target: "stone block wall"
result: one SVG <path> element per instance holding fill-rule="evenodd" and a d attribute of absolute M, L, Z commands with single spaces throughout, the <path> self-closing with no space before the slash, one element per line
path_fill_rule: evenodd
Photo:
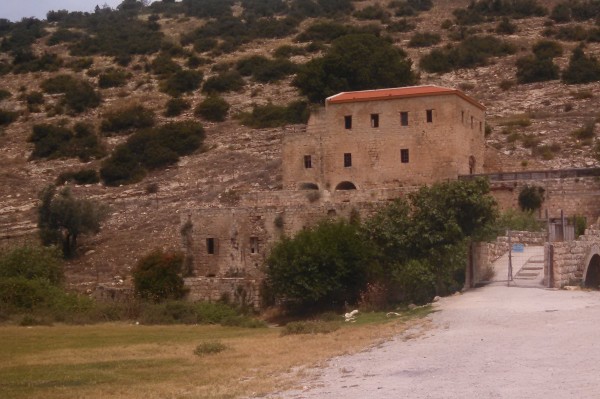
<path fill-rule="evenodd" d="M 552 273 L 553 283 L 553 287 L 560 288 L 566 285 L 579 285 L 583 280 L 585 270 L 590 257 L 597 251 L 600 244 L 600 230 L 594 230 L 588 229 L 585 233 L 576 240 L 572 241 L 550 243 L 546 244 L 546 251 L 549 251 L 549 245 L 553 247 Z"/>
<path fill-rule="evenodd" d="M 259 281 L 253 279 L 237 278 L 220 278 L 195 277 L 184 279 L 185 286 L 189 289 L 187 299 L 191 301 L 203 301 L 214 302 L 224 300 L 230 303 L 242 306 L 247 306 L 255 308 L 259 308 L 260 304 Z"/>

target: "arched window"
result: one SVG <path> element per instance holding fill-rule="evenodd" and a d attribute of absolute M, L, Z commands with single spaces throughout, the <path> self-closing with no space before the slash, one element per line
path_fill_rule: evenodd
<path fill-rule="evenodd" d="M 302 183 L 299 185 L 299 189 L 302 190 L 319 190 L 319 186 L 317 184 L 313 183 Z"/>
<path fill-rule="evenodd" d="M 335 190 L 355 190 L 357 189 L 355 185 L 351 182 L 347 181 L 342 181 L 344 182 L 340 182 L 336 187 Z"/>

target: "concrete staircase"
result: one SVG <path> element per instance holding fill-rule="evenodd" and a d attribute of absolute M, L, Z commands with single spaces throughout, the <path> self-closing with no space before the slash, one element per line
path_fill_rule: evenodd
<path fill-rule="evenodd" d="M 544 255 L 534 255 L 529 258 L 513 277 L 516 283 L 523 282 L 523 283 L 532 282 L 530 283 L 536 282 L 536 283 L 543 279 L 544 261 Z"/>

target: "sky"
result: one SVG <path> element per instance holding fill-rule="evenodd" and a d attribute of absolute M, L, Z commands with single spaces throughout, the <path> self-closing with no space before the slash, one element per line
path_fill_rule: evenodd
<path fill-rule="evenodd" d="M 18 21 L 24 17 L 35 17 L 39 19 L 45 19 L 48 11 L 65 9 L 71 11 L 77 11 L 92 12 L 97 4 L 101 7 L 105 4 L 113 8 L 120 4 L 123 0 L 0 0 L 0 18 L 4 18 L 13 21 Z"/>

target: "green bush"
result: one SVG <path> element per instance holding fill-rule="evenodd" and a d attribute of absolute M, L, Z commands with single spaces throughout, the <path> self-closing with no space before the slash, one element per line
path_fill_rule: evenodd
<path fill-rule="evenodd" d="M 229 103 L 221 97 L 215 95 L 211 95 L 198 104 L 194 111 L 195 115 L 199 116 L 207 120 L 217 122 L 224 121 L 230 108 Z"/>
<path fill-rule="evenodd" d="M 262 106 L 255 106 L 251 112 L 247 113 L 243 113 L 239 116 L 242 124 L 255 128 L 266 128 L 283 126 L 289 124 L 299 124 L 306 123 L 310 114 L 307 102 L 297 101 L 285 106 L 279 106 L 270 103 Z"/>
<path fill-rule="evenodd" d="M 387 26 L 387 30 L 390 32 L 408 32 L 412 31 L 416 28 L 416 24 L 404 18 L 397 21 L 392 22 Z"/>
<path fill-rule="evenodd" d="M 172 117 L 181 115 L 184 111 L 189 110 L 191 106 L 190 102 L 184 99 L 178 98 L 173 98 L 168 100 L 166 104 L 166 109 L 163 115 L 167 117 Z"/>
<path fill-rule="evenodd" d="M 550 59 L 561 56 L 563 53 L 563 49 L 559 42 L 548 40 L 540 40 L 536 42 L 532 48 L 532 50 L 535 56 L 540 59 Z"/>
<path fill-rule="evenodd" d="M 519 206 L 523 211 L 527 211 L 532 212 L 538 210 L 541 206 L 544 201 L 544 195 L 545 191 L 542 187 L 536 186 L 524 186 L 519 193 L 518 200 Z"/>
<path fill-rule="evenodd" d="M 579 46 L 574 49 L 570 59 L 568 67 L 562 72 L 562 79 L 565 83 L 572 84 L 588 83 L 600 80 L 600 62 L 592 55 L 587 56 L 583 51 L 583 47 Z"/>
<path fill-rule="evenodd" d="M 195 348 L 194 353 L 197 356 L 201 356 L 219 353 L 227 349 L 226 345 L 219 341 L 207 341 L 200 344 Z"/>
<path fill-rule="evenodd" d="M 29 246 L 23 246 L 11 250 L 5 253 L 0 253 L 0 279 L 13 278 L 22 278 L 26 280 L 38 280 L 46 282 L 51 285 L 59 286 L 64 280 L 63 262 L 57 250 L 52 248 Z"/>
<path fill-rule="evenodd" d="M 4 100 L 11 97 L 12 96 L 11 92 L 5 89 L 0 89 L 0 101 Z"/>
<path fill-rule="evenodd" d="M 120 132 L 127 131 L 131 129 L 137 129 L 150 127 L 155 124 L 155 119 L 154 112 L 146 108 L 142 105 L 136 104 L 132 104 L 127 106 L 112 110 L 106 113 L 101 123 L 101 130 L 104 132 Z"/>
<path fill-rule="evenodd" d="M 495 31 L 496 33 L 501 34 L 511 35 L 515 33 L 517 30 L 517 26 L 513 23 L 510 21 L 508 17 L 503 17 L 501 21 L 497 24 Z"/>
<path fill-rule="evenodd" d="M 81 169 L 77 171 L 62 172 L 58 177 L 56 183 L 58 185 L 62 185 L 68 182 L 72 181 L 79 185 L 90 184 L 97 184 L 100 180 L 98 173 L 95 169 Z"/>
<path fill-rule="evenodd" d="M 379 20 L 385 22 L 389 20 L 390 14 L 382 7 L 378 4 L 374 4 L 376 5 L 371 5 L 353 13 L 354 17 L 360 20 Z"/>
<path fill-rule="evenodd" d="M 64 28 L 60 28 L 50 36 L 47 41 L 47 45 L 52 46 L 62 43 L 69 43 L 76 42 L 84 36 L 83 33 Z"/>
<path fill-rule="evenodd" d="M 436 33 L 426 32 L 415 32 L 409 42 L 408 46 L 413 48 L 417 47 L 428 47 L 440 43 L 441 39 L 440 35 Z"/>
<path fill-rule="evenodd" d="M 43 71 L 56 72 L 63 64 L 63 60 L 58 55 L 54 54 L 44 53 L 39 57 L 32 54 L 28 54 L 23 57 L 22 53 L 17 53 L 13 61 L 13 73 L 17 74 Z"/>
<path fill-rule="evenodd" d="M 537 220 L 532 211 L 528 211 L 508 209 L 499 216 L 496 226 L 498 234 L 505 234 L 506 230 L 529 231 L 538 232 L 544 230 L 545 226 L 544 222 Z"/>
<path fill-rule="evenodd" d="M 174 73 L 167 78 L 161 85 L 161 90 L 166 93 L 174 97 L 180 96 L 181 94 L 197 90 L 200 86 L 203 79 L 203 75 L 201 72 L 190 70 L 182 70 Z"/>
<path fill-rule="evenodd" d="M 244 87 L 245 83 L 241 75 L 236 71 L 231 71 L 227 72 L 223 72 L 209 78 L 205 81 L 202 88 L 202 92 L 207 93 L 218 93 L 234 91 L 240 91 Z"/>
<path fill-rule="evenodd" d="M 79 72 L 85 69 L 89 69 L 93 64 L 93 58 L 91 57 L 85 57 L 81 58 L 77 58 L 68 63 L 66 66 L 71 69 L 75 72 Z"/>
<path fill-rule="evenodd" d="M 173 61 L 170 55 L 165 53 L 159 53 L 153 60 L 150 65 L 150 69 L 154 74 L 159 76 L 165 78 L 173 74 L 182 70 L 181 66 L 177 62 Z"/>
<path fill-rule="evenodd" d="M 529 83 L 546 81 L 559 79 L 559 67 L 555 64 L 551 58 L 539 58 L 535 56 L 525 56 L 517 59 L 516 64 L 517 70 L 516 74 L 518 83 Z"/>
<path fill-rule="evenodd" d="M 292 56 L 302 55 L 306 55 L 307 52 L 305 48 L 296 46 L 288 45 L 282 45 L 274 49 L 273 56 L 277 58 L 289 58 Z"/>
<path fill-rule="evenodd" d="M 289 75 L 295 73 L 297 69 L 295 65 L 288 60 L 279 58 L 274 60 L 269 59 L 263 56 L 256 55 L 240 59 L 236 64 L 236 68 L 239 73 L 244 76 L 252 76 L 254 80 L 261 82 L 274 82 L 280 80 Z"/>
<path fill-rule="evenodd" d="M 19 116 L 19 113 L 17 112 L 0 109 L 0 126 L 5 126 L 10 124 L 17 120 Z"/>
<path fill-rule="evenodd" d="M 412 64 L 404 52 L 385 40 L 372 35 L 364 34 L 348 35 L 335 40 L 330 48 L 322 57 L 314 59 L 303 65 L 292 83 L 312 102 L 321 102 L 327 97 L 343 91 L 347 91 L 406 86 L 416 83 L 418 79 L 416 74 L 412 70 Z"/>
<path fill-rule="evenodd" d="M 327 334 L 338 330 L 341 326 L 341 322 L 331 322 L 315 320 L 303 321 L 291 322 L 287 323 L 281 333 L 281 335 L 317 334 Z"/>
<path fill-rule="evenodd" d="M 62 126 L 47 124 L 39 124 L 33 126 L 32 133 L 28 141 L 34 143 L 34 149 L 31 155 L 31 159 L 48 158 L 77 157 L 86 162 L 93 158 L 101 158 L 105 153 L 103 146 L 91 127 L 82 123 L 76 123 L 72 129 Z"/>
<path fill-rule="evenodd" d="M 182 253 L 176 252 L 164 252 L 160 249 L 156 249 L 139 260 L 132 272 L 135 294 L 137 297 L 157 302 L 164 301 L 170 299 L 180 299 L 186 294 L 187 290 L 184 285 L 181 275 L 184 257 Z"/>
<path fill-rule="evenodd" d="M 128 72 L 124 70 L 120 69 L 109 68 L 103 73 L 99 75 L 98 86 L 102 88 L 120 87 L 125 85 L 132 75 Z"/>
<path fill-rule="evenodd" d="M 44 92 L 51 94 L 60 94 L 64 93 L 71 87 L 77 84 L 78 81 L 73 75 L 60 74 L 44 80 L 40 85 Z"/>
<path fill-rule="evenodd" d="M 87 82 L 81 81 L 76 84 L 68 88 L 65 93 L 64 101 L 67 106 L 76 113 L 80 113 L 90 108 L 95 108 L 101 104 L 101 97 L 99 93 L 93 89 L 93 87 Z"/>
<path fill-rule="evenodd" d="M 550 18 L 556 22 L 560 23 L 569 22 L 571 19 L 571 10 L 567 3 L 560 3 L 555 5 L 550 14 Z"/>

